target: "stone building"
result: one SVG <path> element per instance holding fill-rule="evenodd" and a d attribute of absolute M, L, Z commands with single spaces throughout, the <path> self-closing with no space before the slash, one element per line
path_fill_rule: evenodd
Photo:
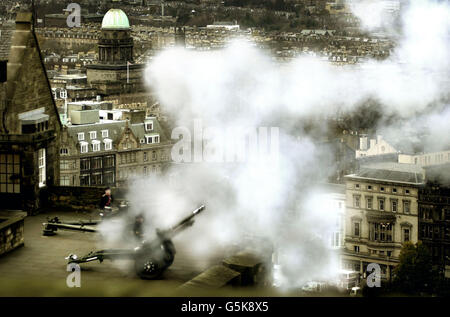
<path fill-rule="evenodd" d="M 131 35 L 131 30 L 128 18 L 122 10 L 118 9 L 111 9 L 105 15 L 102 22 L 101 31 L 98 42 L 98 53 L 99 57 L 97 63 L 86 66 L 87 70 L 87 74 L 88 84 L 97 89 L 98 93 L 102 95 L 108 95 L 124 93 L 129 93 L 143 90 L 143 72 L 144 64 L 139 64 L 134 62 L 133 53 L 133 39 Z"/>
<path fill-rule="evenodd" d="M 446 278 L 450 278 L 450 164 L 446 164 L 426 168 L 427 184 L 419 190 L 419 238 L 429 250 L 432 256 L 433 264 Z"/>
<path fill-rule="evenodd" d="M 398 263 L 402 244 L 408 240 L 415 244 L 418 240 L 418 195 L 419 189 L 424 183 L 424 176 L 421 168 L 414 165 L 387 162 L 383 163 L 376 163 L 361 167 L 359 172 L 346 176 L 346 202 L 345 248 L 342 256 L 343 268 L 354 270 L 364 274 L 369 263 L 379 263 L 382 273 L 382 278 L 390 280 L 392 270 Z"/>
<path fill-rule="evenodd" d="M 57 151 L 59 147 L 59 137 L 61 125 L 41 55 L 39 45 L 32 26 L 33 17 L 31 13 L 17 13 L 15 25 L 2 25 L 0 32 L 0 70 L 1 74 L 0 93 L 0 194 L 2 208 L 22 209 L 28 212 L 33 212 L 43 206 L 47 196 L 47 188 L 59 179 L 59 160 Z"/>
<path fill-rule="evenodd" d="M 149 176 L 162 171 L 170 162 L 170 154 L 172 143 L 161 126 L 156 117 L 146 117 L 144 111 L 135 111 L 137 115 L 127 115 L 125 120 L 99 120 L 99 110 L 81 110 L 80 120 L 79 124 L 71 124 L 65 127 L 61 134 L 60 186 L 126 186 L 128 181 L 136 176 Z"/>

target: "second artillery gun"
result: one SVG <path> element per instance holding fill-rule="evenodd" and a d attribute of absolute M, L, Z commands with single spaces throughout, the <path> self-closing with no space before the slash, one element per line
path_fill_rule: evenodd
<path fill-rule="evenodd" d="M 136 274 L 143 279 L 156 279 L 173 263 L 176 251 L 172 239 L 174 236 L 194 223 L 193 218 L 206 208 L 203 205 L 196 209 L 188 216 L 169 229 L 163 230 L 156 230 L 156 238 L 148 242 L 144 240 L 141 245 L 133 249 L 108 249 L 91 252 L 84 256 L 79 258 L 75 254 L 70 254 L 67 258 L 69 263 L 84 263 L 98 260 L 102 263 L 104 259 L 114 260 L 115 259 L 134 259 Z"/>

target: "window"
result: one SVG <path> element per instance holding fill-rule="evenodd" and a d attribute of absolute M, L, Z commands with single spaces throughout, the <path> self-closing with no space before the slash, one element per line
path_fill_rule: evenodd
<path fill-rule="evenodd" d="M 369 223 L 369 238 L 371 241 L 384 242 L 392 242 L 393 232 L 393 227 L 391 223 Z"/>
<path fill-rule="evenodd" d="M 111 150 L 112 148 L 112 140 L 108 139 L 105 139 L 104 142 L 105 146 L 105 150 Z"/>
<path fill-rule="evenodd" d="M 81 144 L 80 142 L 80 147 L 81 153 L 87 153 L 88 151 L 88 143 L 86 142 L 82 142 Z"/>
<path fill-rule="evenodd" d="M 354 207 L 359 208 L 360 208 L 360 196 L 354 196 Z"/>
<path fill-rule="evenodd" d="M 69 186 L 70 184 L 70 179 L 68 175 L 63 175 L 61 176 L 60 177 L 60 186 Z"/>
<path fill-rule="evenodd" d="M 410 202 L 408 201 L 403 201 L 403 209 L 404 213 L 410 213 Z"/>
<path fill-rule="evenodd" d="M 0 154 L 0 193 L 20 193 L 20 182 L 21 178 L 20 165 L 20 156 L 17 154 Z"/>
<path fill-rule="evenodd" d="M 379 210 L 384 210 L 385 208 L 385 201 L 384 199 L 380 199 L 378 200 L 379 204 Z"/>
<path fill-rule="evenodd" d="M 97 137 L 97 132 L 95 131 L 91 131 L 89 132 L 91 141 L 92 139 L 96 139 Z"/>
<path fill-rule="evenodd" d="M 359 246 L 354 245 L 356 246 L 354 246 L 354 251 L 355 253 L 359 253 L 360 251 L 360 250 Z"/>
<path fill-rule="evenodd" d="M 60 160 L 60 168 L 61 170 L 65 170 L 70 169 L 70 164 L 68 163 L 71 163 L 67 160 Z"/>
<path fill-rule="evenodd" d="M 353 229 L 354 236 L 360 236 L 360 223 L 358 222 L 354 222 L 354 226 L 353 224 L 354 230 Z"/>
<path fill-rule="evenodd" d="M 372 190 L 372 186 L 370 185 L 368 185 L 367 188 L 368 190 Z"/>
<path fill-rule="evenodd" d="M 397 212 L 398 204 L 397 200 L 392 200 L 391 203 L 391 208 L 392 212 Z"/>
<path fill-rule="evenodd" d="M 406 192 L 404 193 L 409 195 L 410 193 L 410 191 L 411 190 L 407 189 L 404 191 Z"/>
<path fill-rule="evenodd" d="M 147 172 L 147 166 L 145 166 L 144 165 L 143 170 L 144 175 L 147 175 L 148 170 Z"/>
<path fill-rule="evenodd" d="M 91 181 L 91 185 L 102 185 L 102 175 L 99 171 L 98 173 L 93 173 L 92 176 Z"/>
<path fill-rule="evenodd" d="M 113 155 L 109 155 L 104 157 L 104 162 L 103 167 L 106 168 L 114 167 L 115 166 L 114 161 L 114 157 Z"/>
<path fill-rule="evenodd" d="M 366 200 L 366 208 L 368 209 L 372 209 L 373 201 L 371 197 L 367 197 Z"/>
<path fill-rule="evenodd" d="M 69 155 L 69 152 L 67 148 L 61 148 L 60 150 L 60 154 L 63 155 Z"/>
<path fill-rule="evenodd" d="M 143 160 L 146 161 L 147 161 L 147 152 L 143 152 Z"/>
<path fill-rule="evenodd" d="M 92 169 L 101 169 L 102 167 L 102 157 L 96 157 L 92 158 Z"/>
<path fill-rule="evenodd" d="M 388 251 L 386 252 L 388 257 L 391 257 L 392 253 L 392 251 Z"/>
<path fill-rule="evenodd" d="M 92 149 L 94 152 L 99 151 L 100 151 L 100 143 L 98 140 L 97 142 L 93 142 L 92 145 Z"/>
<path fill-rule="evenodd" d="M 112 171 L 106 171 L 105 173 L 104 171 L 103 182 L 105 184 L 114 184 L 114 172 Z"/>
<path fill-rule="evenodd" d="M 84 139 L 84 133 L 80 132 L 82 133 L 78 133 L 78 141 L 83 141 Z"/>
<path fill-rule="evenodd" d="M 392 191 L 393 193 L 397 193 L 397 189 L 395 188 L 393 188 Z"/>
<path fill-rule="evenodd" d="M 384 187 L 380 187 L 380 191 L 384 192 L 385 190 L 385 188 Z"/>
<path fill-rule="evenodd" d="M 155 161 L 157 160 L 157 155 L 156 151 L 152 151 L 152 160 Z"/>
<path fill-rule="evenodd" d="M 45 186 L 46 180 L 46 149 L 44 148 L 38 150 L 38 157 L 39 177 L 39 187 L 41 187 Z"/>
<path fill-rule="evenodd" d="M 146 140 L 146 143 L 149 144 L 155 143 L 159 143 L 160 141 L 159 135 L 151 136 L 147 136 L 149 135 L 145 136 Z"/>
<path fill-rule="evenodd" d="M 81 159 L 80 162 L 80 169 L 81 171 L 90 170 L 90 159 Z"/>
<path fill-rule="evenodd" d="M 102 138 L 107 138 L 108 136 L 108 130 L 103 130 L 101 131 L 102 135 Z"/>
<path fill-rule="evenodd" d="M 153 130 L 153 122 L 146 122 L 145 125 L 145 129 L 146 131 L 150 131 Z"/>
<path fill-rule="evenodd" d="M 410 241 L 410 229 L 408 228 L 404 228 L 403 231 L 403 242 L 407 242 Z"/>
<path fill-rule="evenodd" d="M 359 184 L 355 184 L 355 188 L 359 189 L 360 187 L 360 185 Z"/>

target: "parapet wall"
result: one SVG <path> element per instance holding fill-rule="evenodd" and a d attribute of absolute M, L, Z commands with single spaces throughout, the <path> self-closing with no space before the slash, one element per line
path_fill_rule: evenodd
<path fill-rule="evenodd" d="M 14 211 L 0 211 L 0 256 L 13 250 L 23 245 L 24 243 L 24 219 L 26 216 L 26 212 Z"/>
<path fill-rule="evenodd" d="M 63 210 L 85 211 L 89 211 L 97 209 L 102 195 L 104 194 L 105 186 L 100 187 L 64 186 L 54 186 L 49 188 L 48 197 L 48 207 Z M 112 194 L 115 201 L 121 200 L 126 198 L 126 189 L 120 188 L 111 188 Z"/>

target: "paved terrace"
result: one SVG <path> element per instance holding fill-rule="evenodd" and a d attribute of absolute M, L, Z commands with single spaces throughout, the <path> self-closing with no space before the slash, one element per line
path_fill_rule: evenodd
<path fill-rule="evenodd" d="M 70 272 L 66 271 L 67 263 L 66 256 L 70 253 L 74 253 L 80 256 L 97 249 L 105 248 L 98 233 L 87 233 L 72 231 L 57 231 L 57 235 L 48 237 L 42 235 L 42 224 L 49 217 L 59 216 L 61 220 L 66 221 L 85 219 L 96 219 L 88 213 L 62 212 L 48 212 L 34 216 L 30 216 L 25 219 L 25 245 L 5 255 L 0 257 L 0 296 L 79 296 L 162 296 L 172 294 L 176 288 L 208 268 L 221 262 L 226 255 L 224 250 L 217 250 L 217 257 L 204 260 L 192 257 L 183 245 L 183 238 L 175 238 L 174 241 L 177 251 L 174 263 L 164 274 L 161 280 L 151 281 L 142 280 L 135 275 L 133 261 L 124 260 L 112 262 L 106 259 L 103 263 L 92 262 L 81 265 L 81 288 L 67 288 L 66 279 Z"/>

